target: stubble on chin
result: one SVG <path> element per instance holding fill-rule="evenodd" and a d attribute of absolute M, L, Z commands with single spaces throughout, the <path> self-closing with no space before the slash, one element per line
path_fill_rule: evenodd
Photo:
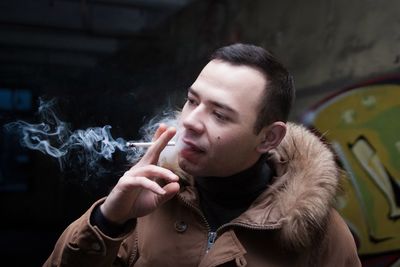
<path fill-rule="evenodd" d="M 195 167 L 190 165 L 193 164 L 184 159 L 182 159 L 178 161 L 178 164 L 181 170 L 188 174 L 192 176 L 196 176 L 198 174 L 194 168 L 192 167 Z"/>
<path fill-rule="evenodd" d="M 180 158 L 178 160 L 178 164 L 179 168 L 183 170 L 183 171 L 188 173 L 188 165 L 186 161 L 184 159 Z"/>

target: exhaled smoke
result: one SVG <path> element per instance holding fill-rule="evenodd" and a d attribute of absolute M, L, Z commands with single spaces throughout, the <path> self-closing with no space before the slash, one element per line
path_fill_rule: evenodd
<path fill-rule="evenodd" d="M 85 130 L 76 130 L 72 131 L 67 123 L 59 120 L 54 111 L 55 100 L 45 102 L 40 100 L 39 112 L 42 122 L 38 124 L 32 124 L 21 120 L 5 125 L 6 130 L 11 131 L 21 136 L 21 144 L 27 148 L 41 151 L 43 153 L 58 159 L 62 170 L 67 166 L 74 168 L 84 169 L 86 173 L 81 175 L 87 179 L 92 176 L 100 176 L 107 174 L 107 170 L 101 165 L 104 160 L 109 161 L 113 161 L 113 155 L 117 150 L 123 153 L 126 161 L 130 163 L 135 163 L 144 153 L 144 148 L 127 148 L 126 141 L 122 138 L 113 138 L 110 131 L 112 127 L 109 124 L 102 127 L 92 127 Z M 163 115 L 151 120 L 146 126 L 142 127 L 143 140 L 137 141 L 149 141 L 155 130 L 161 122 L 167 122 L 169 125 L 174 124 L 174 114 L 166 111 Z"/>

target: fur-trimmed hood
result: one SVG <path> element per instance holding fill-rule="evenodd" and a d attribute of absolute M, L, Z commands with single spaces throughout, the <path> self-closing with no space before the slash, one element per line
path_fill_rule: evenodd
<path fill-rule="evenodd" d="M 265 194 L 268 204 L 268 216 L 265 217 L 265 223 L 275 222 L 281 225 L 281 232 L 283 239 L 292 247 L 296 248 L 310 245 L 323 231 L 330 211 L 334 203 L 339 187 L 339 179 L 340 175 L 338 166 L 335 162 L 333 153 L 330 150 L 318 137 L 302 126 L 291 123 L 288 123 L 288 131 L 285 137 L 279 146 L 271 152 L 270 160 L 277 171 L 277 176 L 270 187 Z"/>
<path fill-rule="evenodd" d="M 329 213 L 333 205 L 339 186 L 339 170 L 335 162 L 333 154 L 325 144 L 319 138 L 304 127 L 293 123 L 288 123 L 286 136 L 278 147 L 270 152 L 268 161 L 277 174 L 271 185 L 263 194 L 259 196 L 249 209 L 233 222 L 256 229 L 279 229 L 283 243 L 289 247 L 296 249 L 308 246 L 322 233 Z M 175 155 L 164 156 L 160 156 L 160 164 L 165 167 L 171 169 L 185 179 L 193 179 L 177 167 Z"/>

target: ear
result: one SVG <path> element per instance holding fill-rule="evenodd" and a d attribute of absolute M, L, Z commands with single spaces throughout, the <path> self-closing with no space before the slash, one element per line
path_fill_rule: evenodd
<path fill-rule="evenodd" d="M 261 153 L 265 153 L 275 148 L 280 144 L 286 133 L 286 125 L 284 122 L 278 121 L 264 127 L 261 131 L 259 135 L 260 137 L 260 142 L 258 146 L 257 147 L 257 151 Z"/>

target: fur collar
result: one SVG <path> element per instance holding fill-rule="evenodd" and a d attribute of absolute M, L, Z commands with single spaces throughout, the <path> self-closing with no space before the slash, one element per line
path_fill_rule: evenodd
<path fill-rule="evenodd" d="M 275 219 L 282 225 L 281 232 L 283 239 L 292 247 L 296 248 L 308 246 L 324 231 L 325 224 L 339 188 L 339 169 L 335 162 L 334 155 L 327 146 L 318 137 L 302 126 L 288 123 L 288 132 L 279 147 L 271 152 L 271 160 L 277 168 L 277 177 L 267 192 L 270 203 L 271 216 L 268 220 Z"/>
<path fill-rule="evenodd" d="M 286 136 L 278 147 L 270 152 L 269 160 L 271 167 L 275 169 L 276 174 L 271 185 L 252 205 L 247 211 L 234 221 L 258 229 L 276 228 L 280 230 L 281 239 L 288 247 L 297 249 L 311 245 L 318 236 L 323 232 L 328 215 L 333 205 L 335 197 L 339 187 L 339 170 L 335 162 L 333 154 L 325 144 L 318 137 L 302 126 L 291 123 L 287 123 L 288 128 Z M 192 178 L 177 167 L 176 156 L 172 153 L 160 156 L 160 165 L 171 169 L 183 178 L 186 183 L 191 184 Z"/>

